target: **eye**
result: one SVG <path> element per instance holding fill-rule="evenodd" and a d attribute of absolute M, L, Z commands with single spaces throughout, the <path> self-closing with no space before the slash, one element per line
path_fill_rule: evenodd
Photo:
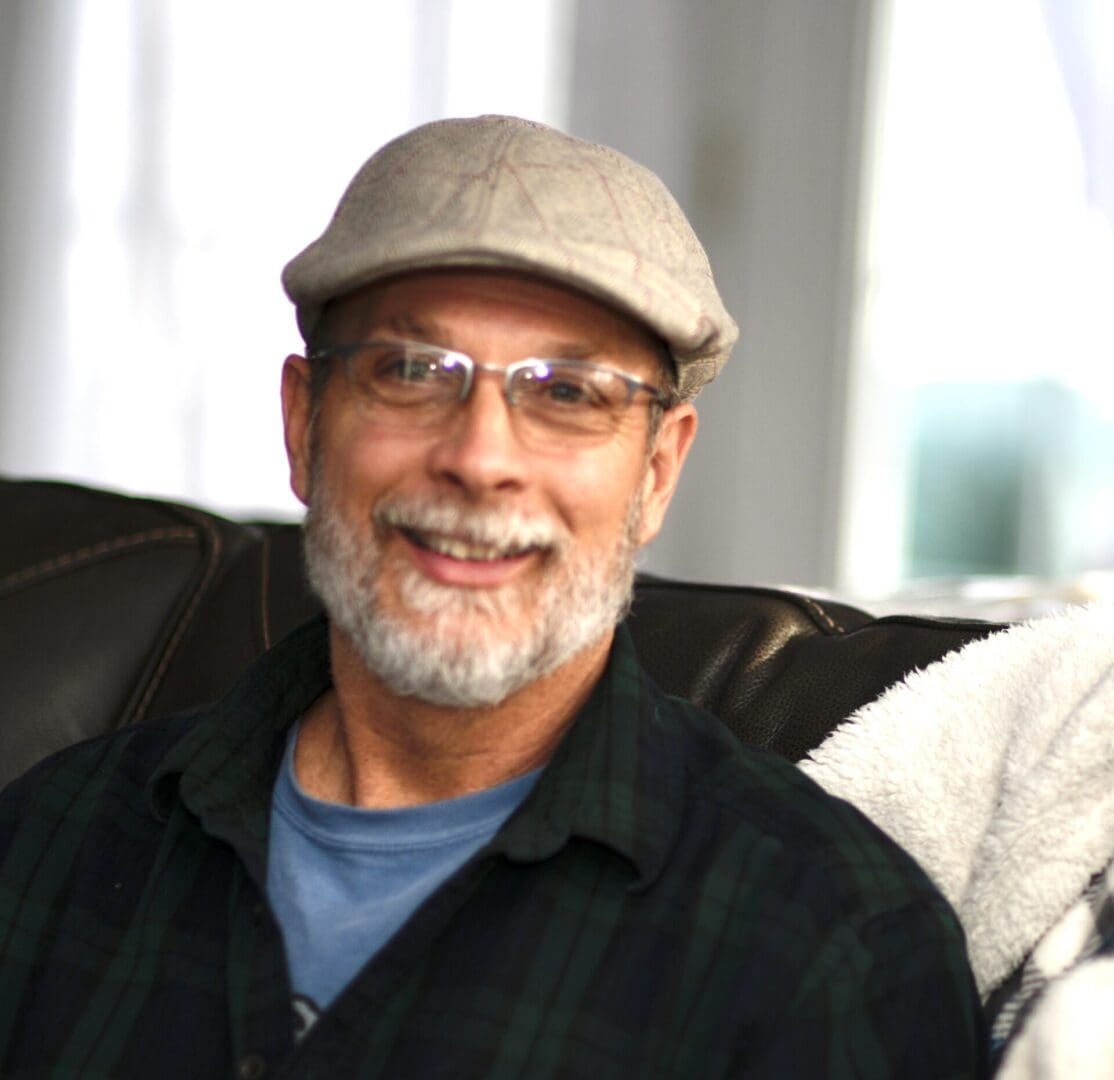
<path fill-rule="evenodd" d="M 457 394 L 466 370 L 460 359 L 435 347 L 405 341 L 379 340 L 353 347 L 347 364 L 351 385 L 369 401 L 400 406 L 438 403 L 450 400 Z"/>
<path fill-rule="evenodd" d="M 540 364 L 523 372 L 523 388 L 532 399 L 549 407 L 586 410 L 608 407 L 607 397 L 590 371 L 551 364 Z"/>
<path fill-rule="evenodd" d="M 378 350 L 373 363 L 374 378 L 377 382 L 386 381 L 395 381 L 408 384 L 418 384 L 436 379 L 445 373 L 445 358 L 437 353 L 420 351 L 406 347 L 391 345 Z"/>
<path fill-rule="evenodd" d="M 554 379 L 543 384 L 543 391 L 548 398 L 554 402 L 569 405 L 583 404 L 589 401 L 590 397 L 587 386 L 569 379 Z"/>

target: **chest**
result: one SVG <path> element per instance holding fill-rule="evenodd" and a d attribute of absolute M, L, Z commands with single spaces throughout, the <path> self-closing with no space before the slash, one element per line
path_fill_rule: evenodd
<path fill-rule="evenodd" d="M 83 891 L 44 916 L 34 931 L 49 944 L 50 962 L 27 971 L 8 965 L 2 994 L 18 1014 L 33 1018 L 12 1040 L 7 1065 L 45 1074 L 226 1076 L 240 1063 L 264 1063 L 266 1075 L 455 1076 L 715 1075 L 726 1070 L 734 1046 L 793 993 L 794 967 L 771 946 L 768 913 L 752 921 L 768 928 L 761 937 L 746 930 L 746 894 L 669 878 L 647 890 L 633 889 L 629 864 L 601 846 L 575 842 L 541 863 L 517 864 L 499 855 L 475 858 L 434 892 L 353 979 L 300 1043 L 293 1040 L 294 1018 L 282 936 L 264 896 L 228 847 L 182 828 L 155 845 L 118 843 Z"/>

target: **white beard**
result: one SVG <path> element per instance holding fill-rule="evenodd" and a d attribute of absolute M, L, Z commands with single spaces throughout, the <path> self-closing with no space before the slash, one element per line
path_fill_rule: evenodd
<path fill-rule="evenodd" d="M 631 498 L 622 534 L 607 554 L 577 553 L 572 539 L 562 525 L 506 511 L 472 509 L 428 497 L 390 498 L 378 502 L 364 532 L 343 519 L 318 469 L 304 531 L 309 579 L 335 625 L 350 639 L 364 663 L 393 693 L 441 706 L 469 708 L 494 705 L 556 668 L 611 630 L 629 610 L 641 513 L 641 497 Z M 493 589 L 453 587 L 433 582 L 407 562 L 394 566 L 400 610 L 391 611 L 384 601 L 385 557 L 374 528 L 384 526 L 445 533 L 505 548 L 543 547 L 542 583 L 510 584 Z"/>

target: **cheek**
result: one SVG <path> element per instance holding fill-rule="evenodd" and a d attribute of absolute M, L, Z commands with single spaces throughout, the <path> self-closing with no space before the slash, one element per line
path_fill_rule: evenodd
<path fill-rule="evenodd" d="M 574 531 L 597 534 L 612 543 L 624 526 L 631 501 L 643 488 L 645 474 L 642 453 L 636 454 L 598 454 L 581 461 L 572 460 L 560 473 L 560 505 Z"/>
<path fill-rule="evenodd" d="M 343 422 L 334 423 L 318 444 L 318 467 L 330 487 L 334 497 L 342 501 L 350 497 L 363 499 L 391 485 L 420 465 L 422 452 L 416 441 L 397 431 L 377 433 L 373 426 L 346 417 Z"/>

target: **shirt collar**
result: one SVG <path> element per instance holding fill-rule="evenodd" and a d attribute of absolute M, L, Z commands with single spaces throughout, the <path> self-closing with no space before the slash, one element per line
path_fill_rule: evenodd
<path fill-rule="evenodd" d="M 605 672 L 560 743 L 533 792 L 498 835 L 490 848 L 518 861 L 536 861 L 552 855 L 574 836 L 606 845 L 630 862 L 639 886 L 648 885 L 660 872 L 680 826 L 685 768 L 663 709 L 664 698 L 640 669 L 628 630 L 618 627 Z M 258 882 L 265 881 L 267 836 L 272 792 L 288 728 L 330 684 L 327 621 L 321 615 L 295 631 L 250 667 L 226 698 L 203 711 L 197 724 L 165 757 L 151 781 L 152 807 L 161 817 L 169 814 L 176 794 L 209 833 L 227 841 L 237 850 Z"/>
<path fill-rule="evenodd" d="M 650 681 L 638 664 L 629 630 L 622 624 L 617 630 L 605 672 L 562 741 L 526 804 L 501 832 L 492 846 L 516 860 L 533 861 L 552 855 L 574 836 L 606 845 L 628 860 L 636 876 L 635 887 L 646 887 L 659 875 L 680 828 L 684 793 L 684 756 L 676 742 L 675 721 L 666 714 L 664 696 Z"/>
<path fill-rule="evenodd" d="M 176 796 L 200 821 L 207 832 L 230 843 L 244 860 L 252 876 L 261 884 L 265 879 L 267 841 L 272 790 L 281 759 L 287 730 L 330 685 L 328 627 L 325 617 L 319 615 L 290 634 L 249 667 L 227 696 L 201 712 L 199 720 L 182 740 L 168 752 L 150 781 L 153 812 L 164 817 L 170 814 Z"/>

